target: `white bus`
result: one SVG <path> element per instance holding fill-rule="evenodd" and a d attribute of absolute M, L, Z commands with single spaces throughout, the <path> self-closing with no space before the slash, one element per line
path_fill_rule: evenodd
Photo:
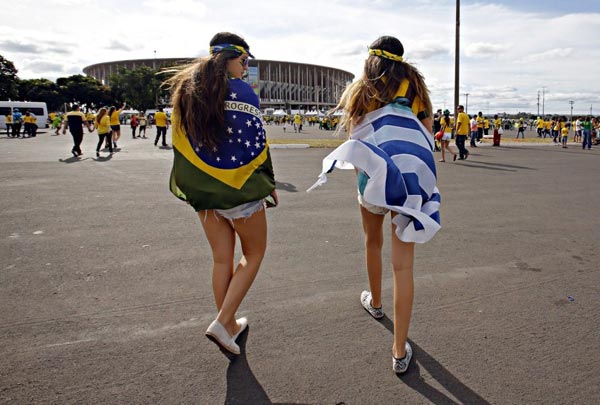
<path fill-rule="evenodd" d="M 24 117 L 26 111 L 29 111 L 36 116 L 38 128 L 48 128 L 48 112 L 46 102 L 34 102 L 12 101 L 0 101 L 0 133 L 6 129 L 6 115 L 13 113 L 14 108 L 18 108 L 21 113 Z"/>

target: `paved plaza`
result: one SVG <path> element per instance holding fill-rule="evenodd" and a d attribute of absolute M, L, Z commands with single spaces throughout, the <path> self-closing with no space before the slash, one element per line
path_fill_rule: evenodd
<path fill-rule="evenodd" d="M 586 152 L 575 144 L 566 149 L 549 145 L 504 143 L 499 149 L 486 144 L 472 151 L 467 161 L 438 163 L 439 188 L 442 196 L 442 229 L 431 242 L 416 248 L 414 311 L 409 336 L 415 353 L 407 375 L 398 378 L 391 370 L 392 322 L 392 274 L 389 261 L 389 232 L 385 233 L 383 299 L 386 317 L 378 323 L 359 305 L 360 292 L 368 287 L 362 247 L 363 241 L 353 171 L 336 171 L 325 186 L 310 193 L 304 191 L 313 184 L 330 149 L 272 149 L 280 206 L 268 210 L 269 246 L 261 270 L 238 314 L 249 318 L 249 330 L 241 339 L 242 355 L 231 362 L 203 333 L 216 314 L 211 289 L 211 254 L 195 212 L 167 191 L 173 151 L 153 146 L 154 129 L 148 130 L 149 140 L 132 140 L 125 126 L 119 151 L 111 157 L 95 158 L 96 134 L 85 134 L 82 160 L 71 157 L 71 137 L 44 132 L 32 139 L 10 139 L 0 134 L 0 403 L 189 404 L 487 404 L 590 404 L 600 402 L 599 217 L 600 190 L 595 176 L 600 166 L 600 147 Z M 266 127 L 272 139 L 285 138 L 280 129 Z M 331 136 L 308 128 L 309 137 Z"/>

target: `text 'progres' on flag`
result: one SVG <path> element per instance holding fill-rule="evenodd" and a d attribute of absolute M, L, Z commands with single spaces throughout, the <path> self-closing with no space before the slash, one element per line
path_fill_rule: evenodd
<path fill-rule="evenodd" d="M 242 102 L 232 101 L 225 101 L 225 110 L 229 111 L 233 111 L 244 112 L 255 116 L 261 118 L 262 115 L 260 110 L 254 106 L 250 104 Z"/>

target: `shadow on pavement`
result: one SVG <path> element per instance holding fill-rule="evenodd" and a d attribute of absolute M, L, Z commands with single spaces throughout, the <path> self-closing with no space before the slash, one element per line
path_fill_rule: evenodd
<path fill-rule="evenodd" d="M 472 404 L 488 404 L 490 403 L 464 384 L 453 375 L 449 371 L 417 344 L 412 340 L 408 339 L 413 349 L 413 361 L 406 374 L 397 377 L 408 386 L 422 395 L 434 404 L 453 404 L 457 402 L 426 382 L 421 375 L 421 366 L 441 385 L 461 403 Z M 386 315 L 380 322 L 393 334 L 393 323 Z"/>
<path fill-rule="evenodd" d="M 504 171 L 508 171 L 515 172 L 521 169 L 524 170 L 538 170 L 533 168 L 524 166 L 512 165 L 507 164 L 495 163 L 476 161 L 463 161 L 463 165 L 492 170 Z"/>
<path fill-rule="evenodd" d="M 297 192 L 297 190 L 296 186 L 290 183 L 287 183 L 276 181 L 276 189 L 291 192 Z"/>
<path fill-rule="evenodd" d="M 238 405 L 255 404 L 259 405 L 268 404 L 275 404 L 270 400 L 268 395 L 254 375 L 248 363 L 245 347 L 250 327 L 248 327 L 246 331 L 241 335 L 237 342 L 241 350 L 241 354 L 235 357 L 227 356 L 231 361 L 227 371 L 227 390 L 225 404 L 230 405 Z M 274 403 L 277 405 L 285 405 L 285 403 Z M 293 404 L 300 404 L 295 402 Z"/>
<path fill-rule="evenodd" d="M 113 156 L 112 154 L 108 154 L 110 155 L 96 157 L 96 158 L 92 160 L 94 160 L 98 162 L 106 162 L 111 160 Z"/>
<path fill-rule="evenodd" d="M 88 159 L 87 157 L 85 158 L 81 158 L 73 156 L 66 159 L 59 159 L 59 162 L 70 164 L 70 163 L 74 163 L 83 161 Z"/>

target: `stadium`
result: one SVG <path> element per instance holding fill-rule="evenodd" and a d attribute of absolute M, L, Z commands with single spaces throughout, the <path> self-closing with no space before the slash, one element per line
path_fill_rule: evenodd
<path fill-rule="evenodd" d="M 355 78 L 352 73 L 334 68 L 309 64 L 279 61 L 252 59 L 250 63 L 246 79 L 259 95 L 262 108 L 282 109 L 286 111 L 299 110 L 315 110 L 320 111 L 330 109 L 336 105 L 344 89 Z M 163 58 L 161 59 L 148 59 L 126 60 L 100 63 L 84 67 L 83 72 L 87 75 L 93 77 L 105 84 L 110 86 L 110 77 L 121 68 L 133 69 L 142 66 L 147 66 L 154 69 L 170 67 L 191 62 L 194 58 Z"/>

